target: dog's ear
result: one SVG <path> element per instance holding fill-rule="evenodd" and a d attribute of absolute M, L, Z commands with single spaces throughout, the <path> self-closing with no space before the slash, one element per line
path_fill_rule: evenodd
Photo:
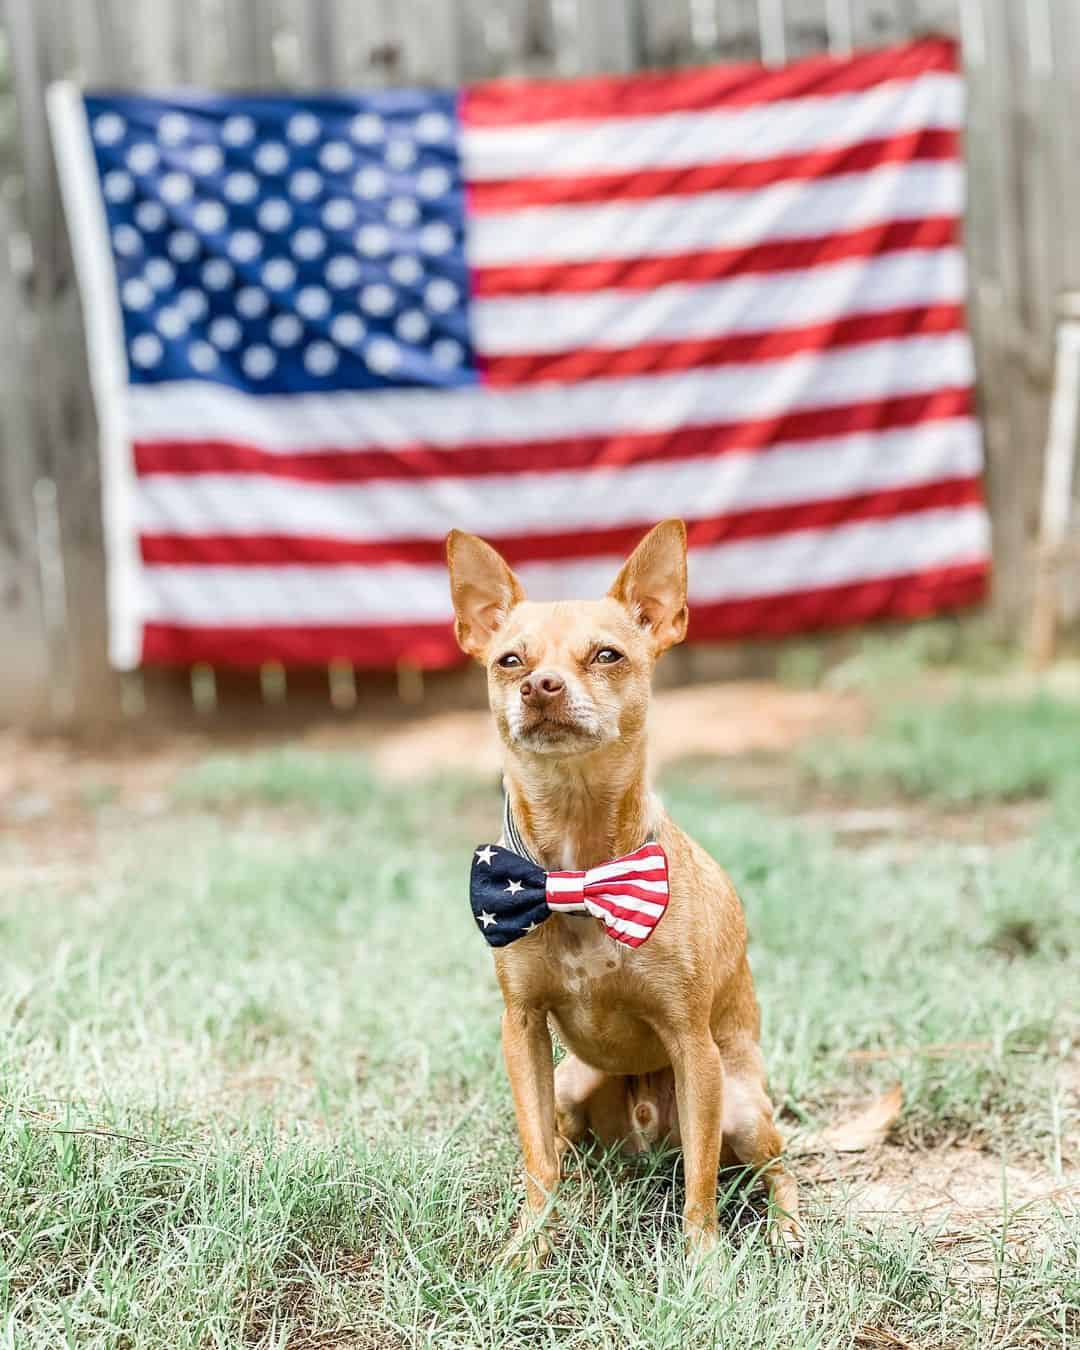
<path fill-rule="evenodd" d="M 461 649 L 478 660 L 482 658 L 492 635 L 502 624 L 511 610 L 526 597 L 518 578 L 498 552 L 479 537 L 454 529 L 447 536 L 447 552 L 452 600 L 455 613 L 455 635 Z"/>
<path fill-rule="evenodd" d="M 629 610 L 637 622 L 650 631 L 656 655 L 682 641 L 686 634 L 688 619 L 687 592 L 686 527 L 680 519 L 669 519 L 655 526 L 640 543 L 622 568 L 609 593 Z"/>

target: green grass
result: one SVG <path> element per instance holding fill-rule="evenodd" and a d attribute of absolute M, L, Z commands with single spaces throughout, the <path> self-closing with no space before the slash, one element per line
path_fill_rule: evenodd
<path fill-rule="evenodd" d="M 181 780 L 171 817 L 135 823 L 113 802 L 97 810 L 100 864 L 60 889 L 31 882 L 0 894 L 0 1347 L 369 1347 L 780 1348 L 902 1344 L 921 1346 L 1068 1346 L 1080 1327 L 1076 1212 L 1065 1199 L 1040 1211 L 1034 1238 L 1011 1240 L 1027 1219 L 990 1212 L 959 1245 L 922 1226 L 849 1210 L 841 1187 L 806 1184 L 810 1252 L 800 1263 L 772 1258 L 762 1235 L 760 1198 L 742 1175 L 724 1176 L 726 1238 L 709 1290 L 681 1258 L 679 1166 L 669 1155 L 634 1165 L 594 1158 L 565 1187 L 562 1240 L 549 1267 L 534 1276 L 513 1275 L 495 1261 L 518 1205 L 517 1147 L 497 1041 L 500 1003 L 488 953 L 469 920 L 464 882 L 471 845 L 497 827 L 498 801 L 491 784 L 446 783 L 407 792 L 380 787 L 357 758 L 289 750 L 212 760 Z M 1070 1116 L 1056 1072 L 1074 1034 L 1080 918 L 1080 796 L 1063 787 L 1036 837 L 984 859 L 931 845 L 915 866 L 842 850 L 831 840 L 677 778 L 664 787 L 669 809 L 728 865 L 746 898 L 773 1090 L 788 1128 L 825 1123 L 899 1076 L 907 1096 L 898 1136 L 917 1171 L 922 1150 L 958 1138 L 1053 1176 L 1071 1163 Z M 984 1047 L 947 1060 L 906 1054 L 866 1065 L 848 1053 L 961 1041 Z M 1058 781 L 1043 761 L 1025 782 Z M 7 876 L 20 845 L 0 844 Z"/>
<path fill-rule="evenodd" d="M 810 782 L 851 794 L 924 798 L 949 807 L 1052 793 L 1080 775 L 1080 703 L 1045 693 L 1029 698 L 954 697 L 936 705 L 913 701 L 885 709 L 871 730 L 863 737 L 820 740 L 804 750 L 799 758 Z"/>

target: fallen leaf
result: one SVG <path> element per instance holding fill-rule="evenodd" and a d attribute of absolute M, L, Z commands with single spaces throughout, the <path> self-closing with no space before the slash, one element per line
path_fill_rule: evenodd
<path fill-rule="evenodd" d="M 833 1151 L 843 1153 L 864 1151 L 882 1142 L 899 1115 L 903 1104 L 903 1093 L 901 1083 L 896 1083 L 881 1096 L 859 1113 L 825 1130 L 821 1136 L 821 1142 Z"/>

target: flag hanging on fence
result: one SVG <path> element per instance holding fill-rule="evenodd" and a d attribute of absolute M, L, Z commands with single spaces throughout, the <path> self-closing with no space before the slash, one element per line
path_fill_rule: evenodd
<path fill-rule="evenodd" d="M 478 532 L 501 548 L 535 598 L 603 594 L 635 540 L 658 518 L 679 514 L 689 524 L 692 639 L 768 636 L 883 617 L 916 617 L 980 599 L 990 567 L 970 345 L 964 318 L 962 87 L 952 44 L 933 39 L 844 59 L 816 58 L 775 70 L 752 65 L 564 81 L 494 81 L 455 93 L 408 89 L 318 96 L 51 94 L 54 132 L 82 291 L 102 432 L 114 663 L 441 665 L 456 660 L 442 542 L 450 526 Z"/>

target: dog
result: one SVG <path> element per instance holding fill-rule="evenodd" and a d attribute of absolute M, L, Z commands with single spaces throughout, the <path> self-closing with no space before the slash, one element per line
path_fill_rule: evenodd
<path fill-rule="evenodd" d="M 646 730 L 654 663 L 664 651 L 685 637 L 688 618 L 685 525 L 668 519 L 651 530 L 628 558 L 603 600 L 531 603 L 507 562 L 486 541 L 455 529 L 446 539 L 457 642 L 487 670 L 489 702 L 505 751 L 506 822 L 501 843 L 513 868 L 526 855 L 551 875 L 574 875 L 633 853 L 651 840 L 647 865 L 666 857 L 666 907 L 645 940 L 628 945 L 634 924 L 610 930 L 590 913 L 560 912 L 540 900 L 540 918 L 493 952 L 503 999 L 502 1044 L 524 1160 L 526 1196 L 511 1247 L 530 1266 L 549 1250 L 548 1224 L 565 1151 L 587 1135 L 636 1153 L 665 1140 L 683 1150 L 685 1178 L 684 1233 L 690 1255 L 706 1254 L 718 1245 L 717 1176 L 721 1163 L 755 1168 L 768 1184 L 771 1240 L 796 1249 L 801 1244 L 797 1184 L 784 1165 L 759 1046 L 759 1011 L 747 958 L 744 913 L 732 882 L 718 864 L 668 817 L 647 779 Z M 474 875 L 504 854 L 488 845 L 474 861 Z M 552 1029 L 567 1051 L 556 1069 L 553 1064 Z M 478 922 L 495 926 L 497 917 L 482 904 Z M 502 890 L 524 889 L 513 879 Z"/>

